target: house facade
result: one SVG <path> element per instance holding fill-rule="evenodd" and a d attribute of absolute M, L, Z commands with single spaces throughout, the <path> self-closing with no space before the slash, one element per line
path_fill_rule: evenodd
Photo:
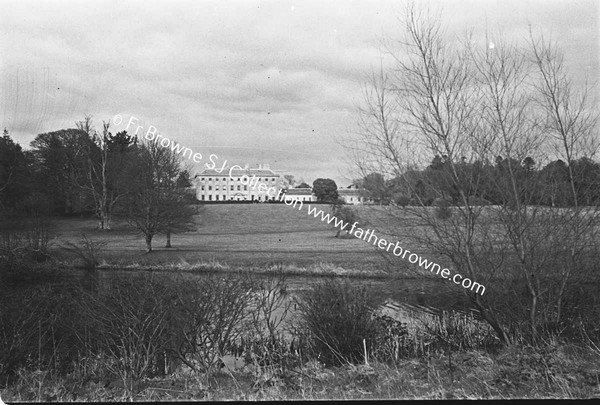
<path fill-rule="evenodd" d="M 286 192 L 284 197 L 284 201 L 294 201 L 311 202 L 317 200 L 316 196 L 312 192 L 312 188 L 289 188 Z"/>
<path fill-rule="evenodd" d="M 201 201 L 259 201 L 263 202 L 276 199 L 279 192 L 285 186 L 285 182 L 281 176 L 270 169 L 269 165 L 264 164 L 252 169 L 247 165 L 242 169 L 232 169 L 226 168 L 220 173 L 213 169 L 205 169 L 194 177 L 194 181 L 196 189 L 196 198 Z"/>
<path fill-rule="evenodd" d="M 366 190 L 357 188 L 355 185 L 351 185 L 345 188 L 338 188 L 338 194 L 339 198 L 343 200 L 346 204 L 350 204 L 355 205 L 363 204 L 365 201 L 364 195 Z"/>
<path fill-rule="evenodd" d="M 262 164 L 252 168 L 247 165 L 242 169 L 235 168 L 231 169 L 225 168 L 219 172 L 214 169 L 205 169 L 195 175 L 193 180 L 197 200 L 214 202 L 239 201 L 255 201 L 259 202 L 276 201 L 289 201 L 314 202 L 318 199 L 313 193 L 311 188 L 288 188 L 288 184 L 282 176 L 270 169 L 269 164 Z M 357 205 L 364 202 L 364 191 L 352 185 L 346 188 L 338 189 L 338 196 L 347 204 Z"/>

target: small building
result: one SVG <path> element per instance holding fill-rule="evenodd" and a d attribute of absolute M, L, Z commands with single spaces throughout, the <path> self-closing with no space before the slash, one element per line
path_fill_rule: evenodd
<path fill-rule="evenodd" d="M 290 188 L 285 191 L 284 201 L 295 201 L 310 202 L 317 201 L 316 196 L 312 192 L 312 188 Z"/>
<path fill-rule="evenodd" d="M 366 190 L 358 188 L 354 185 L 351 185 L 345 188 L 341 188 L 337 189 L 339 198 L 343 200 L 347 204 L 358 205 L 364 203 L 365 199 Z"/>

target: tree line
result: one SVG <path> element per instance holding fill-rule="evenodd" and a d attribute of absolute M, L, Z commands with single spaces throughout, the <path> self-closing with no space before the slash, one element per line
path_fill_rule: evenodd
<path fill-rule="evenodd" d="M 185 188 L 190 186 L 189 171 L 183 167 L 180 157 L 168 149 L 128 134 L 125 130 L 112 134 L 109 122 L 104 122 L 100 133 L 95 129 L 90 115 L 82 120 L 76 123 L 76 128 L 63 129 L 37 135 L 30 145 L 31 150 L 25 150 L 11 138 L 6 128 L 0 141 L 0 217 L 5 228 L 19 228 L 23 223 L 23 218 L 33 215 L 49 216 L 94 215 L 99 219 L 98 229 L 110 231 L 112 222 L 115 217 L 124 219 L 144 235 L 147 251 L 152 251 L 152 238 L 161 232 L 167 236 L 167 247 L 170 247 L 170 234 L 191 228 L 196 210 L 190 205 L 191 200 Z"/>
<path fill-rule="evenodd" d="M 517 186 L 522 191 L 518 196 L 520 203 L 553 207 L 594 206 L 600 204 L 600 164 L 585 156 L 571 161 L 570 165 L 559 158 L 541 167 L 529 156 L 521 161 L 511 158 L 496 157 L 494 162 L 484 162 L 480 160 L 469 162 L 463 157 L 451 163 L 447 155 L 436 155 L 429 166 L 421 170 L 407 170 L 399 176 L 387 179 L 380 173 L 371 173 L 354 182 L 366 191 L 365 197 L 370 198 L 375 202 L 386 205 L 392 203 L 399 205 L 433 205 L 439 198 L 453 205 L 461 204 L 460 190 L 465 190 L 470 203 L 485 205 L 502 205 L 510 202 L 507 198 L 507 173 L 512 169 Z M 456 170 L 456 183 L 452 178 L 452 168 Z M 570 173 L 573 177 L 573 185 L 570 181 Z"/>

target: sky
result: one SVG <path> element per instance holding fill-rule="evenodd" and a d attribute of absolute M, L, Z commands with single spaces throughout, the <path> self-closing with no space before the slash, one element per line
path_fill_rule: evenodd
<path fill-rule="evenodd" d="M 403 1 L 379 0 L 258 1 L 254 0 L 116 1 L 0 1 L 0 124 L 25 148 L 38 134 L 72 127 L 88 113 L 99 131 L 103 121 L 111 120 L 112 132 L 122 131 L 133 116 L 142 136 L 151 125 L 162 135 L 205 156 L 194 168 L 198 172 L 211 154 L 218 156 L 218 162 L 230 165 L 267 163 L 275 170 L 312 183 L 318 177 L 333 178 L 341 188 L 351 183 L 352 168 L 345 156 L 343 142 L 357 127 L 357 109 L 362 103 L 363 87 L 371 72 L 391 63 L 381 46 L 382 39 L 400 38 Z M 587 75 L 593 82 L 599 77 L 599 0 L 447 0 L 443 1 L 416 1 L 433 9 L 442 8 L 442 22 L 451 36 L 472 29 L 476 38 L 485 39 L 485 28 L 517 40 L 526 38 L 529 27 L 557 41 L 577 82 L 582 82 Z"/>

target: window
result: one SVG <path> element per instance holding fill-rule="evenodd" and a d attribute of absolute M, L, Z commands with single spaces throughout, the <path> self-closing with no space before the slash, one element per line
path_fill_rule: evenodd
<path fill-rule="evenodd" d="M 255 197 L 253 194 L 251 197 L 251 200 L 254 200 L 255 198 Z"/>
<path fill-rule="evenodd" d="M 212 190 L 212 186 L 208 186 L 208 189 L 209 191 Z"/>
<path fill-rule="evenodd" d="M 231 192 L 232 191 L 234 190 L 234 186 L 232 184 L 230 187 Z"/>
<path fill-rule="evenodd" d="M 216 195 L 215 197 L 215 201 L 216 199 L 218 202 L 219 198 L 219 195 Z"/>
<path fill-rule="evenodd" d="M 226 194 L 223 194 L 223 199 L 224 201 L 228 198 L 226 198 Z"/>
<path fill-rule="evenodd" d="M 247 191 L 247 187 L 248 186 L 244 185 L 244 191 Z"/>
<path fill-rule="evenodd" d="M 208 198 L 208 200 L 212 200 L 212 195 L 209 195 Z"/>
<path fill-rule="evenodd" d="M 206 179 L 203 177 L 201 177 L 201 180 L 204 181 Z"/>
<path fill-rule="evenodd" d="M 205 190 L 205 186 L 203 186 L 205 185 L 201 186 L 201 190 L 204 191 Z"/>
<path fill-rule="evenodd" d="M 219 186 L 215 186 L 215 190 L 219 191 L 217 190 L 219 190 Z"/>
<path fill-rule="evenodd" d="M 237 190 L 240 191 L 240 187 L 241 189 L 240 185 L 237 185 Z"/>
<path fill-rule="evenodd" d="M 203 194 L 201 197 L 201 200 L 205 200 L 205 196 Z"/>
<path fill-rule="evenodd" d="M 211 181 L 212 179 L 213 178 L 208 178 L 208 181 Z"/>

